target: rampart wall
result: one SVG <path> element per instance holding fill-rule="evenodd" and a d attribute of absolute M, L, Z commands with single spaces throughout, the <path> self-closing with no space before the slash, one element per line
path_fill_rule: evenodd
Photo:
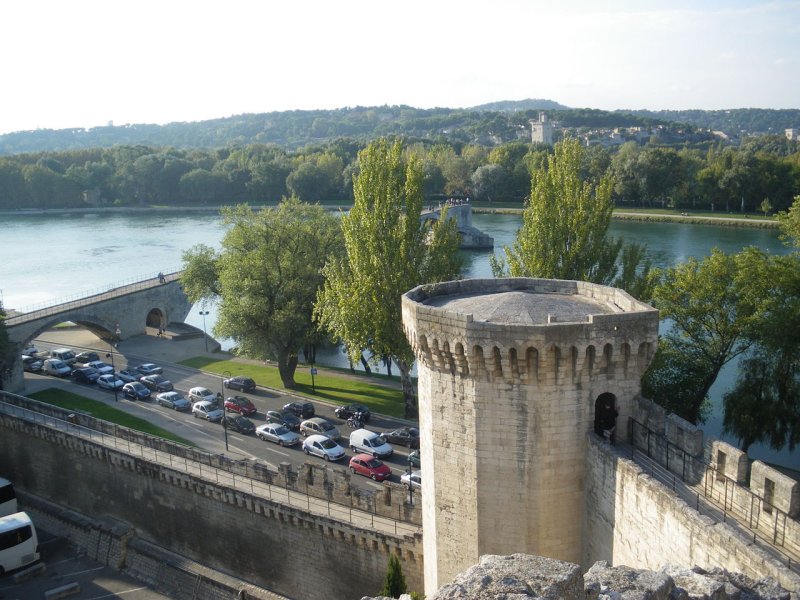
<path fill-rule="evenodd" d="M 130 525 L 144 541 L 148 540 L 171 551 L 287 596 L 301 598 L 356 598 L 379 591 L 390 553 L 398 554 L 410 589 L 423 590 L 421 535 L 389 534 L 323 516 L 177 470 L 40 424 L 5 415 L 0 415 L 0 471 L 21 489 L 94 518 L 111 517 Z M 282 471 L 287 487 L 301 480 L 308 494 L 329 496 L 347 493 L 344 470 L 340 476 L 325 468 L 308 469 L 296 474 L 287 468 Z M 391 495 L 377 494 L 377 504 L 394 501 Z"/>

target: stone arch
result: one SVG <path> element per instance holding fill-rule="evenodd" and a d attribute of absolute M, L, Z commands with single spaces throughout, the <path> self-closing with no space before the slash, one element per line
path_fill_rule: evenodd
<path fill-rule="evenodd" d="M 603 348 L 603 361 L 606 375 L 610 377 L 613 376 L 614 369 L 613 362 L 614 353 L 613 352 L 613 345 L 610 343 L 606 343 Z"/>
<path fill-rule="evenodd" d="M 498 379 L 503 377 L 503 372 L 502 357 L 500 349 L 495 345 L 492 350 L 492 378 Z"/>
<path fill-rule="evenodd" d="M 477 377 L 483 376 L 485 372 L 485 360 L 483 350 L 481 346 L 478 345 L 474 346 L 472 351 L 473 357 L 474 371 Z"/>
<path fill-rule="evenodd" d="M 456 366 L 455 361 L 453 355 L 451 351 L 449 342 L 445 341 L 443 344 L 442 351 L 443 367 L 446 367 L 446 369 L 451 375 L 455 375 L 456 371 Z"/>
<path fill-rule="evenodd" d="M 579 352 L 577 347 L 573 345 L 570 349 L 570 361 L 571 375 L 573 380 L 579 376 L 578 366 L 579 360 Z"/>
<path fill-rule="evenodd" d="M 469 376 L 469 366 L 467 358 L 465 354 L 463 345 L 458 341 L 455 345 L 455 359 L 456 367 L 459 373 L 464 376 Z"/>
<path fill-rule="evenodd" d="M 585 364 L 588 370 L 589 376 L 591 377 L 593 376 L 596 362 L 596 349 L 594 345 L 590 345 L 586 347 L 585 356 Z"/>
<path fill-rule="evenodd" d="M 608 432 L 609 441 L 614 444 L 615 436 L 616 422 L 618 414 L 615 395 L 609 392 L 604 392 L 597 397 L 595 401 L 594 413 L 594 430 L 597 435 L 604 436 L 604 432 Z"/>
<path fill-rule="evenodd" d="M 519 370 L 518 357 L 516 348 L 511 347 L 509 353 L 510 377 L 515 380 L 519 380 Z"/>
<path fill-rule="evenodd" d="M 153 328 L 162 328 L 166 326 L 166 316 L 164 312 L 159 308 L 152 308 L 148 313 L 146 317 L 146 326 Z"/>
<path fill-rule="evenodd" d="M 626 342 L 621 345 L 621 359 L 622 363 L 623 373 L 627 376 L 630 365 L 631 349 L 629 343 Z"/>

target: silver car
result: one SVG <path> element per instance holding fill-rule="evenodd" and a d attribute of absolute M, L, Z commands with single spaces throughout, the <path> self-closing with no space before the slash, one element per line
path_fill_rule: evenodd
<path fill-rule="evenodd" d="M 300 426 L 300 433 L 304 436 L 316 434 L 323 435 L 335 441 L 340 439 L 340 432 L 334 425 L 325 419 L 320 417 L 313 417 L 302 422 Z"/>
<path fill-rule="evenodd" d="M 256 428 L 256 435 L 261 439 L 265 441 L 270 441 L 278 444 L 281 446 L 291 446 L 296 444 L 300 441 L 300 437 L 294 432 L 288 429 L 284 424 L 274 423 L 266 423 Z"/>
<path fill-rule="evenodd" d="M 327 461 L 337 461 L 345 456 L 345 450 L 333 440 L 323 435 L 316 434 L 308 437 L 303 443 L 303 450 L 307 455 L 311 454 L 322 458 Z"/>
<path fill-rule="evenodd" d="M 156 397 L 157 403 L 161 406 L 173 409 L 177 411 L 188 411 L 191 405 L 190 402 L 178 393 L 174 391 L 159 393 Z"/>
<path fill-rule="evenodd" d="M 224 416 L 224 412 L 222 409 L 216 408 L 216 404 L 206 400 L 196 402 L 192 407 L 192 413 L 195 418 L 203 418 L 212 422 L 220 422 Z"/>

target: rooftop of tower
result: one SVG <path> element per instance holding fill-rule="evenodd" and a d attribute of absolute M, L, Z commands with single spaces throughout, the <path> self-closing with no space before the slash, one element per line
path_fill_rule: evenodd
<path fill-rule="evenodd" d="M 628 313 L 656 313 L 655 309 L 637 300 L 622 290 L 607 286 L 578 281 L 522 278 L 506 278 L 502 279 L 477 279 L 453 281 L 420 286 L 405 294 L 408 300 L 433 310 L 441 310 L 452 315 L 459 315 L 467 321 L 493 323 L 500 325 L 545 325 L 551 323 L 581 323 L 592 322 L 598 317 Z"/>

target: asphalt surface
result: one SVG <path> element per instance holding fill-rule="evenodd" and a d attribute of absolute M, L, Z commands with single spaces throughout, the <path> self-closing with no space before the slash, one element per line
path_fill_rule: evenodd
<path fill-rule="evenodd" d="M 112 392 L 65 379 L 25 372 L 26 394 L 54 387 L 64 389 L 109 404 L 179 435 L 189 442 L 214 454 L 223 454 L 235 459 L 246 458 L 264 463 L 277 470 L 280 463 L 289 462 L 296 468 L 308 461 L 323 463 L 323 458 L 304 455 L 300 445 L 284 448 L 270 442 L 265 442 L 252 435 L 243 435 L 223 428 L 217 423 L 210 423 L 187 414 L 158 406 L 154 398 L 144 402 L 128 401 L 118 394 L 116 404 Z M 147 362 L 154 362 L 163 367 L 165 377 L 172 381 L 176 390 L 187 398 L 190 387 L 203 386 L 214 392 L 220 391 L 225 396 L 238 395 L 248 397 L 259 411 L 249 418 L 257 426 L 266 422 L 266 410 L 279 410 L 289 402 L 309 399 L 279 390 L 261 387 L 251 394 L 224 389 L 220 376 L 176 364 L 190 357 L 205 356 L 228 359 L 232 357 L 226 353 L 206 353 L 203 337 L 180 340 L 158 337 L 154 329 L 149 335 L 142 335 L 120 342 L 114 353 L 114 365 L 117 370 Z M 107 362 L 105 355 L 109 349 L 107 344 L 83 328 L 49 330 L 34 341 L 40 351 L 64 346 L 77 349 L 93 349 Z M 337 405 L 313 400 L 317 416 L 325 418 L 337 426 L 341 435 L 339 442 L 347 451 L 345 458 L 330 465 L 334 467 L 346 468 L 352 453 L 348 448 L 348 437 L 351 431 L 345 421 L 336 417 L 333 411 Z M 393 470 L 390 480 L 399 483 L 401 475 L 407 470 L 409 448 L 394 446 L 394 454 L 383 461 Z M 390 431 L 409 423 L 404 421 L 373 414 L 367 428 L 381 432 Z M 354 483 L 360 487 L 375 489 L 382 486 L 360 476 Z"/>

